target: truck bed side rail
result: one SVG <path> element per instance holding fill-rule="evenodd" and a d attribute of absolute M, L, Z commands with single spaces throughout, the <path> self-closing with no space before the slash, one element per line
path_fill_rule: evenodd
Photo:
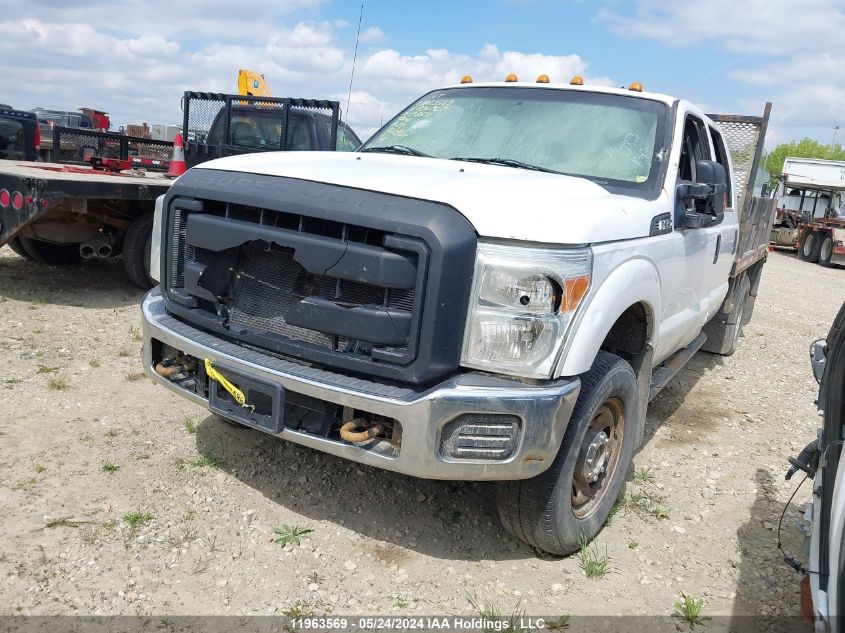
<path fill-rule="evenodd" d="M 90 164 L 90 159 L 95 156 L 105 158 L 124 160 L 130 160 L 133 167 L 165 172 L 168 168 L 172 152 L 173 142 L 130 136 L 117 133 L 96 131 L 84 129 L 54 126 L 52 139 L 53 161 L 58 163 L 82 165 Z"/>
<path fill-rule="evenodd" d="M 325 125 L 330 148 L 334 149 L 336 145 L 340 106 L 338 101 L 295 98 L 262 97 L 216 93 L 186 91 L 183 98 L 183 135 L 187 167 L 220 157 L 253 152 L 313 149 L 313 125 Z"/>
<path fill-rule="evenodd" d="M 755 182 L 762 154 L 772 104 L 767 101 L 762 117 L 739 115 L 707 114 L 718 125 L 731 156 L 737 210 L 739 214 L 739 232 L 734 264 L 730 276 L 734 277 L 767 255 L 770 231 L 774 218 L 774 200 L 767 197 L 754 196 Z"/>

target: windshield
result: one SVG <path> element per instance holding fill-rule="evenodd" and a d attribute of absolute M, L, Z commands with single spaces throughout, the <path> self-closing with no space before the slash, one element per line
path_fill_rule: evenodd
<path fill-rule="evenodd" d="M 488 87 L 437 90 L 424 96 L 391 121 L 362 148 L 367 151 L 386 151 L 451 159 L 473 160 L 515 167 L 533 168 L 585 177 L 603 185 L 646 190 L 655 189 L 661 160 L 667 112 L 667 105 L 656 101 L 619 95 L 550 89 Z"/>

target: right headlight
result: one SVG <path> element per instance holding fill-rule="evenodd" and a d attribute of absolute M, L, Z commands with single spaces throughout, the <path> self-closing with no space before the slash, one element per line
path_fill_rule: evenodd
<path fill-rule="evenodd" d="M 570 249 L 527 247 L 481 242 L 478 247 L 471 298 L 466 324 L 461 364 L 466 367 L 532 378 L 549 378 L 574 313 L 589 287 L 593 256 L 589 248 Z"/>

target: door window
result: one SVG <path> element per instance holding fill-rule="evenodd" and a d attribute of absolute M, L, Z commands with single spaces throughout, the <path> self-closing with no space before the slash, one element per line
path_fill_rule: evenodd
<path fill-rule="evenodd" d="M 338 128 L 337 132 L 336 151 L 355 151 L 361 144 L 360 140 L 356 137 L 352 131 L 341 125 Z"/>
<path fill-rule="evenodd" d="M 696 117 L 688 116 L 685 122 L 682 149 L 679 168 L 679 179 L 693 182 L 697 182 L 696 165 L 697 160 L 710 159 L 710 150 L 703 122 Z"/>

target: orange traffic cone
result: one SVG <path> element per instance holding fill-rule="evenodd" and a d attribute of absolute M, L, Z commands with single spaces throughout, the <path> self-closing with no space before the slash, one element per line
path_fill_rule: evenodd
<path fill-rule="evenodd" d="M 177 133 L 174 139 L 173 150 L 167 174 L 168 177 L 177 177 L 185 173 L 187 169 L 185 161 L 183 142 L 181 133 Z"/>

